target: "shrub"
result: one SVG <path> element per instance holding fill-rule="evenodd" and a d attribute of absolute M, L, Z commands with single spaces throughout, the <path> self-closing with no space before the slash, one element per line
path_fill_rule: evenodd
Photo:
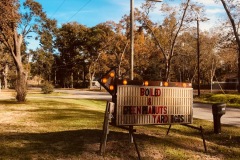
<path fill-rule="evenodd" d="M 41 88 L 43 93 L 45 94 L 49 94 L 53 92 L 54 88 L 54 87 L 50 82 L 46 81 L 42 86 Z"/>

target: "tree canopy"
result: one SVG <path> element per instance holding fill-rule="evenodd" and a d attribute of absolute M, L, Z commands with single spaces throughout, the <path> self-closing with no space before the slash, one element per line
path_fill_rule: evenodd
<path fill-rule="evenodd" d="M 50 81 L 59 87 L 84 87 L 91 86 L 93 81 L 108 71 L 111 67 L 119 67 L 118 78 L 129 78 L 130 70 L 130 19 L 129 15 L 123 15 L 121 20 L 117 22 L 108 21 L 92 27 L 85 26 L 77 22 L 69 22 L 57 27 L 57 21 L 49 19 L 39 3 L 33 0 L 26 0 L 22 5 L 16 0 L 2 0 L 0 3 L 0 37 L 1 47 L 0 54 L 4 57 L 0 62 L 1 79 L 7 83 L 6 67 L 10 67 L 17 70 L 16 82 L 16 86 L 26 86 L 27 80 L 31 77 L 37 76 L 46 81 Z M 134 29 L 135 54 L 134 55 L 134 78 L 141 80 L 154 80 L 171 81 L 190 82 L 194 84 L 197 82 L 197 47 L 200 47 L 201 52 L 200 59 L 200 77 L 202 85 L 209 84 L 217 79 L 221 81 L 239 76 L 239 45 L 238 43 L 239 5 L 236 1 L 221 0 L 230 21 L 226 20 L 222 26 L 233 28 L 227 32 L 221 32 L 222 28 L 214 28 L 214 32 L 200 30 L 200 46 L 198 46 L 196 35 L 197 31 L 196 24 L 196 19 L 204 17 L 204 7 L 194 3 L 189 0 L 186 0 L 178 6 L 172 7 L 165 2 L 160 8 L 156 8 L 155 3 L 148 2 L 144 3 L 141 8 L 136 9 L 135 15 L 136 19 Z M 36 40 L 39 40 L 40 46 L 34 50 L 27 51 L 29 35 L 34 32 L 36 35 Z M 152 21 L 149 15 L 154 9 L 159 9 L 164 12 L 164 16 L 162 20 L 157 22 Z M 18 94 L 17 99 L 24 102 L 26 94 L 26 87 L 15 87 Z M 25 6 L 25 10 L 18 10 L 21 5 Z M 231 54 L 231 59 L 227 55 Z"/>

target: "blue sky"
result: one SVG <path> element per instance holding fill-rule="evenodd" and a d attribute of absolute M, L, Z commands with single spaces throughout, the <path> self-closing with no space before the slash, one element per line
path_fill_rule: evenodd
<path fill-rule="evenodd" d="M 69 22 L 76 21 L 81 24 L 91 27 L 103 22 L 111 20 L 117 22 L 126 14 L 129 14 L 130 10 L 130 0 L 35 0 L 42 5 L 44 11 L 47 13 L 48 17 L 56 19 L 58 22 L 58 26 L 61 27 L 61 24 Z M 224 17 L 225 13 L 221 4 L 214 3 L 214 0 L 191 0 L 200 3 L 206 6 L 206 15 L 210 20 L 206 22 L 201 22 L 200 26 L 202 30 L 207 30 L 211 27 L 217 24 L 217 22 L 220 18 Z M 151 12 L 150 17 L 155 23 L 161 21 L 164 14 L 159 11 L 160 8 L 163 3 L 157 3 L 155 10 Z M 162 0 L 166 3 L 171 5 L 175 5 L 183 0 Z M 145 0 L 135 0 L 134 4 L 135 8 L 140 8 L 141 4 L 145 2 Z M 34 41 L 36 42 L 31 42 L 32 44 L 30 48 L 35 48 L 38 42 Z M 26 0 L 20 0 L 20 4 L 21 3 Z"/>
<path fill-rule="evenodd" d="M 49 17 L 54 18 L 58 20 L 58 24 L 60 25 L 67 22 L 76 21 L 80 23 L 89 27 L 95 26 L 96 25 L 102 22 L 105 22 L 111 20 L 118 22 L 124 14 L 129 14 L 130 6 L 130 0 L 47 0 L 35 0 L 38 2 L 42 5 L 43 9 L 47 13 Z M 135 0 L 135 7 L 139 7 L 145 0 Z M 157 6 L 160 7 L 160 4 Z"/>
<path fill-rule="evenodd" d="M 111 20 L 118 22 L 124 14 L 129 14 L 130 6 L 130 0 L 35 0 L 42 5 L 43 9 L 47 14 L 51 18 L 57 19 L 59 27 L 64 23 L 75 21 L 79 22 L 81 24 L 91 27 L 103 22 Z M 216 20 L 218 15 L 224 12 L 224 11 L 220 4 L 215 4 L 213 0 L 191 0 L 196 1 L 203 4 L 207 6 L 207 16 L 212 20 L 208 22 L 207 27 L 211 23 Z M 153 21 L 159 21 L 158 18 L 163 15 L 159 10 L 162 3 L 158 3 L 156 9 L 150 14 Z M 135 0 L 135 8 L 139 8 L 141 4 L 145 2 L 145 0 Z M 182 0 L 164 0 L 164 2 L 169 4 L 174 5 L 174 3 L 178 3 Z M 20 0 L 21 3 L 25 0 Z"/>

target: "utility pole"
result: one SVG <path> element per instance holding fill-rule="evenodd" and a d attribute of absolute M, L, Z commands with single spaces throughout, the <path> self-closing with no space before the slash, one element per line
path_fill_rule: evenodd
<path fill-rule="evenodd" d="M 134 78 L 134 0 L 130 0 L 130 44 L 131 52 L 130 65 L 131 63 L 130 68 L 130 79 L 133 80 Z M 145 0 L 148 1 L 157 2 L 161 2 L 164 0 Z"/>
<path fill-rule="evenodd" d="M 131 57 L 130 62 L 131 60 L 130 64 L 131 63 L 130 79 L 133 80 L 134 78 L 134 0 L 131 0 L 130 9 L 130 39 L 131 43 L 130 41 L 131 45 L 130 43 L 131 49 Z"/>
<path fill-rule="evenodd" d="M 131 52 L 130 65 L 131 63 L 130 69 L 131 67 L 130 72 L 130 79 L 133 80 L 134 78 L 134 0 L 130 0 L 130 42 L 131 40 L 130 44 Z M 133 126 L 129 126 L 129 138 L 131 143 L 133 143 Z M 158 2 L 162 2 L 162 0 L 148 0 L 146 1 Z"/>

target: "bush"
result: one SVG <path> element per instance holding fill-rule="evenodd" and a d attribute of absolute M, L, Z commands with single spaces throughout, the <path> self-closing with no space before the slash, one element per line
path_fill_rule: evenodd
<path fill-rule="evenodd" d="M 43 93 L 45 94 L 49 94 L 53 92 L 54 88 L 54 86 L 49 82 L 45 82 L 42 86 L 41 88 Z"/>

